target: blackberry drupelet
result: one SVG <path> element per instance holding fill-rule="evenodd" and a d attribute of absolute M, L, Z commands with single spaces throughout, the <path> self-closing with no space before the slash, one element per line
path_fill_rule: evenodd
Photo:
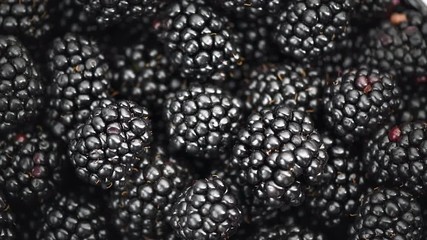
<path fill-rule="evenodd" d="M 160 239 L 172 231 L 166 217 L 171 210 L 173 204 L 186 187 L 189 185 L 191 177 L 188 170 L 180 165 L 173 159 L 169 157 L 161 147 L 157 147 L 150 156 L 144 157 L 136 166 L 137 170 L 133 172 L 125 187 L 119 191 L 113 191 L 110 202 L 110 207 L 114 212 L 113 223 L 125 239 L 141 239 L 145 238 L 154 239 Z"/>
<path fill-rule="evenodd" d="M 350 239 L 354 240 L 387 239 L 399 239 L 416 240 L 421 239 L 422 235 L 423 221 L 420 205 L 412 195 L 404 191 L 380 188 L 367 195 L 363 200 L 350 230 Z"/>
<path fill-rule="evenodd" d="M 302 204 L 308 187 L 315 184 L 315 180 L 322 174 L 328 157 L 323 141 L 318 133 L 314 128 L 313 123 L 306 113 L 283 106 L 278 106 L 272 109 L 266 109 L 250 116 L 246 125 L 239 133 L 233 152 L 232 165 L 238 169 L 241 183 L 251 185 L 254 196 L 263 201 L 266 206 L 274 207 L 293 206 Z"/>
<path fill-rule="evenodd" d="M 194 84 L 188 88 L 177 92 L 168 97 L 165 106 L 165 113 L 167 124 L 167 129 L 170 137 L 169 144 L 170 148 L 174 151 L 184 151 L 194 156 L 208 158 L 217 157 L 228 149 L 232 143 L 238 130 L 237 128 L 242 117 L 242 102 L 228 93 L 215 86 Z"/>
<path fill-rule="evenodd" d="M 181 1 L 171 3 L 155 22 L 154 27 L 158 33 L 159 38 L 165 47 L 172 64 L 178 67 L 183 77 L 192 79 L 211 80 L 218 81 L 227 79 L 232 71 L 242 64 L 242 59 L 240 45 L 240 40 L 226 17 L 216 14 L 211 7 L 206 4 L 203 0 L 179 0 Z"/>
<path fill-rule="evenodd" d="M 387 125 L 383 127 L 376 132 L 368 142 L 364 157 L 366 163 L 366 167 L 369 178 L 373 181 L 382 185 L 392 183 L 405 188 L 413 193 L 422 194 L 426 193 L 427 181 L 425 177 L 427 173 L 427 126 L 425 122 L 409 122 L 394 126 Z"/>
<path fill-rule="evenodd" d="M 0 191 L 0 238 L 3 240 L 13 240 L 17 239 L 15 216 L 14 215 L 11 211 L 10 206 L 9 206 L 5 196 Z"/>
<path fill-rule="evenodd" d="M 322 234 L 313 232 L 312 230 L 299 226 L 293 226 L 277 225 L 272 227 L 265 227 L 258 230 L 258 233 L 251 237 L 250 240 L 271 240 L 275 239 L 279 240 L 323 240 L 327 238 Z"/>
<path fill-rule="evenodd" d="M 34 120 L 39 114 L 44 106 L 44 85 L 38 72 L 34 65 L 33 60 L 31 59 L 27 50 L 18 39 L 12 36 L 0 36 L 0 132 L 8 131 L 21 124 L 25 124 Z"/>
<path fill-rule="evenodd" d="M 346 36 L 353 4 L 353 0 L 293 0 L 279 16 L 274 34 L 274 39 L 283 53 L 300 61 L 305 61 L 316 58 L 335 49 L 336 41 Z"/>
<path fill-rule="evenodd" d="M 186 189 L 177 200 L 173 206 L 170 216 L 169 222 L 181 239 L 224 239 L 232 236 L 239 226 L 242 220 L 241 212 L 236 197 L 228 191 L 228 186 L 220 179 L 216 177 L 198 180 L 191 186 Z"/>
<path fill-rule="evenodd" d="M 27 129 L 19 130 L 6 134 L 0 142 L 0 152 L 3 152 L 0 156 L 0 185 L 6 195 L 15 200 L 20 200 L 27 203 L 34 203 L 41 202 L 54 195 L 62 181 L 63 177 L 63 171 L 66 158 L 65 151 L 49 134 L 49 133 L 40 127 L 32 127 Z"/>
<path fill-rule="evenodd" d="M 130 101 L 123 100 L 115 102 L 108 100 L 94 101 L 89 117 L 84 123 L 77 126 L 74 134 L 70 141 L 69 150 L 70 159 L 75 167 L 76 175 L 84 181 L 105 188 L 116 187 L 121 185 L 125 177 L 147 152 L 152 141 L 151 122 L 150 116 L 146 109 Z"/>
<path fill-rule="evenodd" d="M 400 98 L 401 92 L 396 82 L 392 76 L 376 69 L 371 69 L 364 66 L 359 68 L 346 70 L 341 77 L 338 77 L 335 81 L 330 83 L 326 88 L 323 101 L 324 105 L 324 112 L 323 114 L 326 127 L 330 129 L 337 136 L 347 143 L 352 143 L 373 132 L 378 127 L 390 120 L 390 117 L 397 111 L 401 101 Z"/>
<path fill-rule="evenodd" d="M 110 85 L 111 75 L 109 68 L 104 56 L 101 52 L 97 43 L 83 36 L 75 34 L 66 34 L 64 37 L 56 38 L 48 52 L 48 66 L 52 81 L 48 88 L 48 99 L 47 124 L 54 135 L 66 141 L 70 138 L 71 132 L 77 124 L 84 122 L 88 117 L 90 110 L 90 104 L 94 101 L 107 98 Z"/>

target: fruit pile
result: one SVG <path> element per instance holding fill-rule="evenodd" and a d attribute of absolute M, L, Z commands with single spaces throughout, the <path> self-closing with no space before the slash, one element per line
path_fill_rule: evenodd
<path fill-rule="evenodd" d="M 353 240 L 427 240 L 427 1 L 420 0 L 0 0 L 0 240 Z"/>

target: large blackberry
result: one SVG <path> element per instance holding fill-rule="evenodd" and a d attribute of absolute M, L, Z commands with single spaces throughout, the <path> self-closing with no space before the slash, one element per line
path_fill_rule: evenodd
<path fill-rule="evenodd" d="M 220 179 L 216 177 L 196 181 L 193 185 L 187 188 L 183 194 L 179 197 L 174 205 L 170 214 L 170 223 L 178 235 L 183 239 L 223 239 L 233 235 L 239 226 L 242 220 L 241 212 L 236 198 L 228 190 L 228 186 Z"/>
<path fill-rule="evenodd" d="M 229 148 L 237 132 L 237 128 L 242 117 L 242 104 L 240 100 L 223 91 L 218 87 L 207 85 L 204 86 L 195 84 L 186 89 L 177 92 L 168 98 L 165 105 L 165 114 L 170 138 L 169 145 L 173 151 L 183 150 L 190 154 L 207 158 L 214 157 L 219 155 Z"/>
<path fill-rule="evenodd" d="M 0 191 L 0 239 L 5 240 L 13 240 L 17 239 L 16 230 L 16 226 L 15 217 L 13 213 L 11 211 L 10 207 L 7 202 L 5 197 Z"/>
<path fill-rule="evenodd" d="M 280 15 L 274 35 L 275 40 L 284 54 L 291 56 L 300 61 L 304 61 L 318 57 L 335 49 L 335 41 L 346 36 L 349 23 L 350 15 L 353 5 L 353 0 L 293 0 Z"/>
<path fill-rule="evenodd" d="M 107 98 L 109 89 L 109 83 L 111 76 L 108 65 L 96 42 L 79 35 L 73 34 L 66 34 L 64 37 L 56 38 L 48 52 L 48 68 L 52 78 L 52 82 L 48 88 L 48 99 L 47 124 L 55 135 L 67 141 L 75 125 L 83 122 L 88 116 L 90 111 L 89 107 L 92 102 L 96 100 Z"/>
<path fill-rule="evenodd" d="M 414 197 L 405 191 L 380 188 L 370 193 L 364 198 L 353 223 L 350 232 L 351 235 L 349 239 L 357 240 L 392 239 L 406 239 L 416 240 L 421 239 L 422 235 L 423 222 L 421 209 L 419 204 Z"/>
<path fill-rule="evenodd" d="M 4 190 L 5 194 L 9 197 L 27 202 L 39 202 L 46 199 L 54 194 L 62 179 L 64 165 L 66 160 L 66 156 L 64 151 L 58 143 L 54 141 L 50 135 L 44 130 L 39 127 L 35 127 L 6 134 L 0 142 L 0 152 L 3 152 L 0 156 L 0 185 Z"/>
<path fill-rule="evenodd" d="M 13 36 L 0 36 L 0 132 L 8 130 L 21 124 L 25 124 L 35 119 L 39 114 L 44 104 L 43 98 L 44 92 L 44 85 L 34 64 L 28 53 L 27 49 Z"/>
<path fill-rule="evenodd" d="M 216 14 L 211 7 L 206 4 L 203 0 L 180 0 L 169 5 L 154 25 L 158 32 L 159 38 L 164 44 L 171 60 L 171 63 L 179 67 L 181 74 L 185 77 L 198 79 L 223 80 L 227 78 L 230 72 L 242 64 L 242 59 L 238 36 L 233 30 L 227 18 Z"/>
<path fill-rule="evenodd" d="M 350 69 L 344 72 L 342 76 L 338 78 L 327 86 L 324 97 L 324 115 L 325 125 L 339 137 L 348 143 L 357 141 L 358 139 L 371 133 L 379 126 L 387 122 L 400 105 L 400 89 L 392 76 L 375 69 L 371 69 L 364 67 L 356 69 Z"/>
<path fill-rule="evenodd" d="M 137 170 L 133 172 L 124 189 L 118 191 L 114 191 L 110 202 L 110 206 L 115 213 L 114 223 L 125 239 L 142 239 L 145 237 L 152 239 L 158 239 L 171 232 L 170 226 L 166 220 L 167 215 L 171 209 L 172 205 L 184 189 L 189 185 L 189 181 L 191 177 L 188 170 L 177 164 L 175 160 L 168 157 L 163 148 L 157 147 L 153 152 L 153 154 L 142 159 L 136 166 Z"/>
<path fill-rule="evenodd" d="M 313 184 L 319 175 L 323 173 L 327 159 L 327 155 L 323 141 L 315 129 L 312 121 L 306 113 L 283 106 L 278 106 L 273 109 L 267 109 L 250 116 L 247 124 L 239 133 L 237 142 L 234 147 L 232 164 L 239 169 L 239 175 L 242 183 L 251 185 L 254 196 L 264 201 L 267 206 L 280 207 L 286 205 L 299 205 L 303 202 L 307 187 Z"/>
<path fill-rule="evenodd" d="M 114 185 L 120 185 L 124 179 L 125 175 L 135 166 L 147 152 L 152 140 L 151 124 L 151 120 L 146 109 L 130 101 L 119 101 L 115 102 L 108 100 L 102 100 L 93 103 L 92 109 L 87 120 L 82 124 L 78 125 L 70 141 L 69 150 L 70 158 L 76 169 L 77 176 L 81 179 L 94 185 L 99 185 L 108 188 Z"/>
<path fill-rule="evenodd" d="M 277 225 L 272 227 L 265 227 L 258 230 L 258 233 L 251 237 L 250 240 L 280 240 L 322 240 L 327 238 L 321 233 L 316 233 L 309 229 L 304 227 L 296 226 Z"/>

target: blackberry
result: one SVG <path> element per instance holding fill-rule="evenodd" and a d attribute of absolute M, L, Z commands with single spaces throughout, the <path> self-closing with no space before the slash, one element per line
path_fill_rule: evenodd
<path fill-rule="evenodd" d="M 119 101 L 115 102 L 108 100 L 94 102 L 88 119 L 84 123 L 77 126 L 74 134 L 70 141 L 69 150 L 70 159 L 75 167 L 76 175 L 84 181 L 95 185 L 99 185 L 105 188 L 122 185 L 121 184 L 125 177 L 147 152 L 152 141 L 151 122 L 150 117 L 146 109 L 130 101 Z"/>
<path fill-rule="evenodd" d="M 184 151 L 192 155 L 201 157 L 210 158 L 215 157 L 226 151 L 234 139 L 237 132 L 237 128 L 242 117 L 242 104 L 240 100 L 234 97 L 217 87 L 209 85 L 199 85 L 195 84 L 168 97 L 165 106 L 165 113 L 170 140 L 169 145 L 173 151 Z"/>
<path fill-rule="evenodd" d="M 173 206 L 170 216 L 170 224 L 178 235 L 183 239 L 223 239 L 233 235 L 239 226 L 242 220 L 241 212 L 235 196 L 228 192 L 228 186 L 220 179 L 216 177 L 212 177 L 208 179 L 197 180 L 194 184 L 186 189 L 177 200 Z"/>
<path fill-rule="evenodd" d="M 64 37 L 56 38 L 48 52 L 48 63 L 49 72 L 52 78 L 52 82 L 47 89 L 49 101 L 48 100 L 47 123 L 54 135 L 66 141 L 68 140 L 75 125 L 83 122 L 88 116 L 90 111 L 89 107 L 92 102 L 96 100 L 107 98 L 111 76 L 108 65 L 96 42 L 82 36 L 75 34 L 66 34 Z"/>
<path fill-rule="evenodd" d="M 234 14 L 240 17 L 244 17 L 249 16 L 253 18 L 277 13 L 279 9 L 283 7 L 284 3 L 279 0 L 215 0 L 214 3 L 230 14 Z"/>
<path fill-rule="evenodd" d="M 358 240 L 375 239 L 407 239 L 416 240 L 421 239 L 422 235 L 423 222 L 421 210 L 419 204 L 413 196 L 405 191 L 380 188 L 367 195 L 363 200 L 350 231 L 350 239 Z"/>
<path fill-rule="evenodd" d="M 43 213 L 42 224 L 36 235 L 37 239 L 44 240 L 58 239 L 65 240 L 79 239 L 108 240 L 108 232 L 105 218 L 101 213 L 100 207 L 95 200 L 84 194 L 79 194 L 72 192 L 67 194 L 58 194 L 53 201 L 48 204 L 42 205 L 41 209 Z"/>
<path fill-rule="evenodd" d="M 318 71 L 290 64 L 263 64 L 251 72 L 247 80 L 247 87 L 243 89 L 243 94 L 246 99 L 246 108 L 253 111 L 260 111 L 265 107 L 281 105 L 283 104 L 296 109 L 313 113 L 318 111 L 322 92 L 323 81 Z"/>
<path fill-rule="evenodd" d="M 272 109 L 266 109 L 250 116 L 246 125 L 239 133 L 233 152 L 232 165 L 238 169 L 240 181 L 251 186 L 254 196 L 263 201 L 266 206 L 281 207 L 290 205 L 294 206 L 302 204 L 305 197 L 307 187 L 315 184 L 314 180 L 323 172 L 328 157 L 321 137 L 314 128 L 313 123 L 306 113 L 283 106 L 278 106 Z"/>
<path fill-rule="evenodd" d="M 385 126 L 378 130 L 368 142 L 369 147 L 365 149 L 365 154 L 364 158 L 366 163 L 366 167 L 369 178 L 377 183 L 383 184 L 392 183 L 406 188 L 414 193 L 422 194 L 426 192 L 427 183 L 425 178 L 426 174 L 427 158 L 427 127 L 425 122 L 409 122 L 394 126 Z"/>
<path fill-rule="evenodd" d="M 158 33 L 159 38 L 164 44 L 172 64 L 178 67 L 182 76 L 186 78 L 206 80 L 206 79 L 219 81 L 227 79 L 232 71 L 242 64 L 242 59 L 240 45 L 240 40 L 226 17 L 216 14 L 211 7 L 202 0 L 188 1 L 190 0 L 179 0 L 181 1 L 171 3 L 155 22 L 154 27 Z"/>
<path fill-rule="evenodd" d="M 378 127 L 387 122 L 398 108 L 400 104 L 400 89 L 392 76 L 381 71 L 364 67 L 346 70 L 343 75 L 327 86 L 324 96 L 324 120 L 327 127 L 340 138 L 348 143 L 354 142 L 361 138 L 371 133 Z"/>
<path fill-rule="evenodd" d="M 398 119 L 399 123 L 415 121 L 427 120 L 427 87 L 423 84 L 416 84 L 406 83 L 402 85 L 402 103 L 399 110 L 399 115 Z"/>
<path fill-rule="evenodd" d="M 115 211 L 114 224 L 121 233 L 127 239 L 142 239 L 145 237 L 152 239 L 158 239 L 171 232 L 170 226 L 166 220 L 166 217 L 170 211 L 174 202 L 189 183 L 190 177 L 188 170 L 181 166 L 173 159 L 168 157 L 164 150 L 160 147 L 157 147 L 150 156 L 142 159 L 135 168 L 139 169 L 133 173 L 125 188 L 119 191 L 113 191 L 109 206 Z"/>
<path fill-rule="evenodd" d="M 304 61 L 308 59 L 314 59 L 329 52 L 333 51 L 337 40 L 346 36 L 353 4 L 353 0 L 293 0 L 279 16 L 274 35 L 274 39 L 283 53 L 300 61 Z"/>
<path fill-rule="evenodd" d="M 289 226 L 275 225 L 277 226 L 261 228 L 256 235 L 250 238 L 250 240 L 270 240 L 274 239 L 287 240 L 322 240 L 327 238 L 322 234 L 313 232 L 313 231 L 307 228 L 302 227 L 298 226 Z"/>
<path fill-rule="evenodd" d="M 61 147 L 45 130 L 39 127 L 35 127 L 6 134 L 0 142 L 0 150 L 3 154 L 0 155 L 0 183 L 6 195 L 11 198 L 21 200 L 28 203 L 43 201 L 52 196 L 58 188 L 61 183 L 66 156 Z"/>
<path fill-rule="evenodd" d="M 44 85 L 34 64 L 28 53 L 27 49 L 13 36 L 0 36 L 0 132 L 8 131 L 19 125 L 31 122 L 38 116 L 44 106 L 44 102 L 43 98 L 44 92 Z"/>
<path fill-rule="evenodd" d="M 0 194 L 0 238 L 3 240 L 13 240 L 17 239 L 16 226 L 15 217 L 10 208 L 5 197 L 1 192 Z"/>

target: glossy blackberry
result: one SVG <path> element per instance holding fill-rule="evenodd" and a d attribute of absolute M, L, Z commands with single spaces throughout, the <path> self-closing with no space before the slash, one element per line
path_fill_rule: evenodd
<path fill-rule="evenodd" d="M 327 238 L 321 233 L 316 233 L 309 229 L 299 226 L 291 226 L 277 225 L 272 227 L 266 227 L 259 229 L 257 234 L 249 239 L 252 240 L 271 240 L 275 239 L 286 240 L 322 240 Z"/>
<path fill-rule="evenodd" d="M 247 80 L 247 88 L 245 86 L 243 95 L 246 99 L 246 108 L 253 111 L 260 111 L 266 107 L 281 105 L 286 105 L 304 112 L 316 113 L 321 102 L 322 88 L 324 82 L 321 77 L 319 72 L 314 69 L 302 68 L 304 67 L 288 64 L 263 64 L 251 72 Z"/>
<path fill-rule="evenodd" d="M 207 179 L 197 180 L 194 184 L 186 189 L 177 200 L 173 206 L 170 216 L 169 222 L 177 234 L 183 239 L 223 239 L 233 235 L 239 226 L 242 220 L 241 212 L 235 196 L 228 192 L 228 186 L 220 179 L 216 177 Z"/>
<path fill-rule="evenodd" d="M 282 207 L 301 205 L 305 197 L 307 187 L 317 183 L 313 182 L 323 173 L 327 158 L 325 146 L 320 136 L 314 128 L 313 123 L 306 113 L 283 106 L 276 107 L 252 114 L 248 119 L 246 126 L 239 132 L 237 142 L 234 146 L 232 164 L 239 169 L 239 177 L 242 183 L 250 185 L 255 197 L 262 200 L 266 206 Z"/>
<path fill-rule="evenodd" d="M 21 124 L 25 124 L 34 120 L 39 114 L 44 106 L 44 102 L 43 98 L 44 92 L 44 85 L 34 64 L 26 48 L 14 36 L 0 36 L 0 132 L 7 131 Z"/>
<path fill-rule="evenodd" d="M 283 11 L 279 17 L 274 34 L 274 39 L 283 53 L 300 61 L 304 61 L 316 58 L 335 49 L 335 44 L 337 40 L 346 36 L 349 23 L 350 15 L 353 5 L 353 0 L 294 0 Z"/>
<path fill-rule="evenodd" d="M 9 206 L 5 196 L 1 193 L 0 194 L 0 238 L 3 240 L 13 240 L 17 239 L 15 216 L 14 215 L 11 211 L 10 206 Z"/>
<path fill-rule="evenodd" d="M 253 17 L 253 18 L 270 14 L 274 14 L 278 12 L 282 8 L 284 4 L 282 1 L 278 0 L 214 0 L 214 3 L 219 6 L 227 12 L 231 14 L 234 14 L 240 17 L 249 16 Z"/>
<path fill-rule="evenodd" d="M 69 150 L 70 159 L 74 165 L 77 176 L 84 181 L 89 183 L 107 188 L 120 185 L 126 175 L 141 159 L 147 152 L 152 141 L 151 120 L 149 115 L 146 109 L 130 101 L 119 101 L 115 102 L 108 100 L 94 102 L 88 119 L 84 123 L 77 126 L 74 134 L 70 141 Z"/>
<path fill-rule="evenodd" d="M 358 240 L 375 239 L 407 239 L 416 240 L 421 239 L 423 224 L 421 209 L 419 204 L 413 196 L 406 192 L 401 190 L 384 189 L 380 188 L 367 195 L 363 200 L 350 231 L 350 239 Z"/>
<path fill-rule="evenodd" d="M 167 221 L 166 217 L 171 210 L 172 205 L 181 193 L 189 184 L 191 176 L 186 168 L 182 167 L 173 159 L 169 157 L 161 147 L 157 147 L 152 155 L 144 158 L 137 165 L 137 171 L 133 172 L 125 188 L 119 191 L 114 191 L 110 201 L 110 206 L 115 213 L 114 224 L 121 233 L 126 239 L 143 239 L 144 237 L 152 239 L 159 239 L 170 233 L 172 229 Z"/>
<path fill-rule="evenodd" d="M 155 23 L 154 27 L 158 32 L 159 38 L 164 44 L 172 64 L 178 67 L 183 77 L 193 79 L 225 80 L 232 71 L 242 64 L 242 59 L 238 36 L 231 27 L 228 19 L 215 13 L 211 7 L 205 4 L 204 0 L 197 0 L 193 1 L 185 0 L 181 0 L 170 4 Z"/>
<path fill-rule="evenodd" d="M 323 101 L 324 105 L 324 121 L 326 126 L 336 135 L 347 143 L 354 142 L 361 138 L 370 134 L 378 127 L 387 122 L 398 108 L 400 104 L 400 89 L 392 76 L 378 70 L 361 67 L 357 69 L 350 69 L 346 71 L 326 88 Z"/>
<path fill-rule="evenodd" d="M 49 126 L 54 135 L 66 141 L 68 140 L 75 125 L 83 122 L 88 116 L 90 111 L 89 107 L 92 102 L 101 99 L 107 98 L 110 84 L 111 76 L 108 65 L 96 42 L 82 36 L 75 34 L 66 34 L 64 37 L 56 38 L 48 52 L 48 66 L 52 81 L 47 90 L 48 96 L 47 126 Z"/>
<path fill-rule="evenodd" d="M 233 97 L 228 93 L 215 86 L 207 85 L 196 85 L 191 86 L 187 89 L 179 91 L 168 97 L 165 106 L 165 113 L 167 124 L 167 129 L 170 137 L 169 144 L 170 148 L 174 151 L 184 151 L 192 155 L 207 158 L 215 157 L 219 155 L 229 148 L 235 138 L 240 121 L 242 117 L 242 102 L 238 99 Z"/>
<path fill-rule="evenodd" d="M 53 195 L 56 191 L 61 183 L 63 174 L 63 170 L 66 159 L 65 153 L 61 146 L 43 129 L 38 127 L 16 131 L 8 134 L 0 141 L 0 150 L 3 154 L 0 155 L 0 184 L 8 197 L 26 202 L 39 202 L 45 200 Z"/>
<path fill-rule="evenodd" d="M 51 14 L 49 2 L 52 3 L 52 0 L 7 0 L 0 2 L 0 29 L 3 34 L 11 34 L 20 36 L 31 39 L 37 39 L 47 34 L 52 28 L 52 24 L 50 20 Z"/>
<path fill-rule="evenodd" d="M 399 110 L 398 120 L 400 124 L 401 123 L 414 121 L 427 120 L 427 85 L 420 83 L 421 84 L 412 83 L 414 84 L 406 83 L 402 85 L 402 103 Z"/>
<path fill-rule="evenodd" d="M 320 219 L 321 223 L 329 227 L 338 226 L 344 222 L 347 222 L 352 214 L 356 213 L 359 205 L 359 199 L 365 189 L 366 183 L 364 173 L 363 162 L 355 151 L 342 143 L 339 139 L 335 139 L 326 134 L 322 135 L 328 153 L 329 159 L 322 177 L 319 179 L 320 185 L 313 188 L 309 191 L 307 198 L 307 204 L 313 215 Z"/>
<path fill-rule="evenodd" d="M 43 213 L 42 224 L 36 235 L 37 239 L 44 240 L 67 240 L 82 239 L 105 240 L 109 239 L 107 226 L 105 217 L 101 213 L 100 207 L 95 199 L 93 199 L 84 194 L 77 194 L 72 192 L 67 194 L 58 194 L 53 201 L 41 207 Z"/>
<path fill-rule="evenodd" d="M 384 126 L 376 132 L 368 142 L 364 157 L 366 164 L 366 168 L 370 179 L 380 184 L 393 183 L 406 188 L 411 191 L 422 194 L 426 192 L 427 183 L 425 179 L 427 166 L 427 127 L 425 122 L 408 122 L 395 126 Z"/>

